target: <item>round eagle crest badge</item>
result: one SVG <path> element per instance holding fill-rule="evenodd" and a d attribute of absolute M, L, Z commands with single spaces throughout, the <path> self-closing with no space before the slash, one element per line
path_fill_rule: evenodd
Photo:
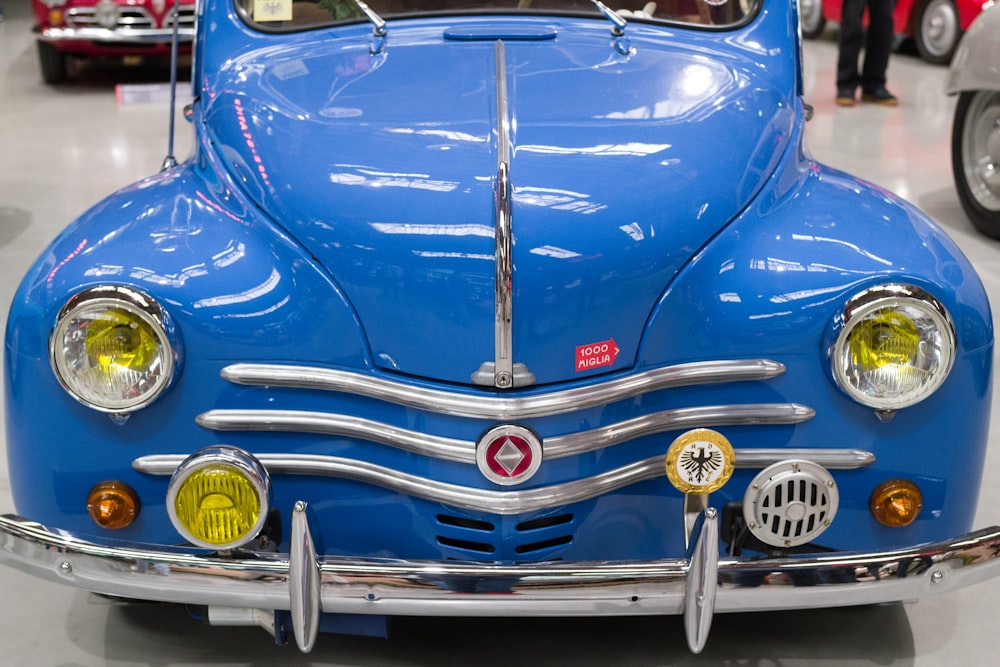
<path fill-rule="evenodd" d="M 724 486 L 733 473 L 735 465 L 735 453 L 730 443 L 721 433 L 708 429 L 694 429 L 679 436 L 671 445 L 666 456 L 666 475 L 674 487 L 686 494 L 703 495 L 717 490 Z"/>

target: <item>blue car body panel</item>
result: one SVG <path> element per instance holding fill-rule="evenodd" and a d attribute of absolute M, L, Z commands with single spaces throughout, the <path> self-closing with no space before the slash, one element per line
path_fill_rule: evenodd
<path fill-rule="evenodd" d="M 209 411 L 274 411 L 345 416 L 472 444 L 502 418 L 431 411 L 379 396 L 230 380 L 233 365 L 276 365 L 333 371 L 461 397 L 531 398 L 682 364 L 766 359 L 784 370 L 767 377 L 714 379 L 516 421 L 546 441 L 659 413 L 739 405 L 804 405 L 810 415 L 789 422 L 747 421 L 718 427 L 738 450 L 864 450 L 875 462 L 835 473 L 841 508 L 820 542 L 822 550 L 871 552 L 948 539 L 972 529 L 989 425 L 993 334 L 989 304 L 975 270 L 930 218 L 892 194 L 814 161 L 804 147 L 794 4 L 771 3 L 741 26 L 725 32 L 636 23 L 626 28 L 630 55 L 617 51 L 608 20 L 575 16 L 447 16 L 393 21 L 385 48 L 375 54 L 368 22 L 281 34 L 254 32 L 225 0 L 202 2 L 194 77 L 196 149 L 190 160 L 108 197 L 67 228 L 30 270 L 13 301 L 6 339 L 7 451 L 17 513 L 99 545 L 182 543 L 167 514 L 168 476 L 151 474 L 136 461 L 146 456 L 186 456 L 208 445 L 230 444 L 254 455 L 314 455 L 371 466 L 431 485 L 503 493 L 470 460 L 441 457 L 341 433 L 263 428 L 230 431 L 204 424 Z M 511 513 L 455 506 L 352 474 L 312 475 L 272 473 L 273 507 L 284 516 L 305 500 L 318 555 L 499 563 L 651 560 L 686 557 L 683 496 L 661 473 L 582 499 Z M 151 296 L 168 312 L 180 343 L 176 383 L 149 407 L 116 420 L 69 397 L 51 370 L 48 336 L 68 297 L 104 283 L 128 286 Z M 840 390 L 831 375 L 829 354 L 848 299 L 868 288 L 898 282 L 928 291 L 952 314 L 956 332 L 955 363 L 945 383 L 923 402 L 884 419 Z M 495 90 L 509 90 L 513 239 L 513 352 L 536 382 L 509 390 L 478 386 L 472 375 L 495 355 L 495 189 L 501 121 Z M 552 457 L 508 497 L 612 474 L 666 453 L 680 426 L 568 456 Z M 128 483 L 143 501 L 138 520 L 113 534 L 94 525 L 84 500 L 95 483 L 110 478 Z M 879 483 L 908 478 L 923 490 L 923 511 L 912 525 L 892 530 L 872 520 L 868 499 Z M 738 467 L 729 483 L 711 495 L 716 507 L 737 506 L 758 470 Z M 579 348 L 609 340 L 616 351 L 609 358 L 581 366 Z M 287 529 L 276 550 L 290 549 Z"/>

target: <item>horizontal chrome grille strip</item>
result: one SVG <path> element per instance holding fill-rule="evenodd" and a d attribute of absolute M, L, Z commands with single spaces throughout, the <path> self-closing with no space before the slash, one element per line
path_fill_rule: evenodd
<path fill-rule="evenodd" d="M 644 480 L 665 476 L 664 455 L 659 455 L 588 478 L 551 486 L 513 491 L 498 491 L 473 488 L 439 482 L 370 463 L 341 457 L 305 454 L 262 454 L 253 455 L 273 474 L 324 476 L 359 481 L 427 500 L 465 509 L 503 515 L 519 514 L 581 502 Z M 875 462 L 874 454 L 860 450 L 805 450 L 760 449 L 736 451 L 737 467 L 765 467 L 771 463 L 792 458 L 804 458 L 829 468 L 859 468 Z M 187 455 L 145 455 L 134 460 L 132 466 L 137 471 L 153 475 L 171 475 Z"/>
<path fill-rule="evenodd" d="M 749 404 L 745 405 L 703 406 L 670 410 L 645 415 L 593 430 L 543 439 L 544 458 L 551 459 L 580 454 L 619 444 L 642 437 L 680 429 L 727 426 L 771 424 L 797 424 L 811 419 L 815 413 L 810 407 L 796 404 Z"/>
<path fill-rule="evenodd" d="M 198 416 L 197 423 L 203 427 L 219 431 L 264 431 L 316 433 L 357 438 L 436 458 L 475 464 L 475 442 L 430 435 L 348 415 L 288 410 L 210 410 Z M 741 405 L 707 406 L 669 410 L 645 415 L 589 431 L 543 438 L 543 453 L 546 460 L 581 454 L 646 436 L 686 428 L 770 424 L 797 424 L 812 418 L 815 412 L 807 406 L 795 404 L 749 404 Z"/>
<path fill-rule="evenodd" d="M 475 442 L 425 434 L 350 415 L 288 410 L 211 410 L 198 416 L 195 421 L 202 427 L 217 431 L 260 431 L 313 433 L 356 438 L 435 458 L 475 464 Z"/>
<path fill-rule="evenodd" d="M 632 398 L 663 389 L 694 385 L 768 380 L 784 373 L 785 366 L 770 359 L 698 362 L 661 368 L 610 380 L 597 384 L 541 394 L 511 397 L 467 394 L 414 386 L 400 382 L 349 371 L 301 366 L 239 363 L 228 366 L 221 371 L 221 377 L 230 382 L 242 385 L 324 390 L 358 395 L 441 414 L 496 420 L 519 420 L 573 412 Z"/>

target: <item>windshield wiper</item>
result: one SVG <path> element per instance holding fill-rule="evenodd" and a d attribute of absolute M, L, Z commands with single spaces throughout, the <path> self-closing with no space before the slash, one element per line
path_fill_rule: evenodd
<path fill-rule="evenodd" d="M 599 0 L 591 0 L 597 8 L 613 25 L 612 34 L 617 37 L 624 35 L 624 30 L 627 24 L 627 20 Z"/>
<path fill-rule="evenodd" d="M 376 54 L 380 52 L 384 46 L 386 35 L 387 37 L 386 21 L 373 10 L 362 0 L 351 0 L 364 15 L 373 26 L 373 40 L 370 49 L 371 54 Z"/>
<path fill-rule="evenodd" d="M 629 41 L 625 36 L 626 19 L 599 0 L 591 0 L 597 8 L 613 25 L 611 32 L 615 40 L 615 48 L 621 55 L 628 56 L 634 54 Z"/>

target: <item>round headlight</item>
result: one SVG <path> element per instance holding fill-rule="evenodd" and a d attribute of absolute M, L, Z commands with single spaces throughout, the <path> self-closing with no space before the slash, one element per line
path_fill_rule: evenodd
<path fill-rule="evenodd" d="M 842 327 L 832 350 L 831 360 L 834 379 L 843 390 L 859 403 L 880 410 L 895 410 L 915 404 L 929 396 L 944 382 L 951 368 L 955 353 L 955 334 L 952 320 L 942 304 L 924 290 L 906 285 L 885 285 L 862 292 L 849 301 L 844 313 Z"/>
<path fill-rule="evenodd" d="M 222 550 L 235 548 L 246 544 L 257 537 L 264 525 L 269 509 L 270 482 L 266 470 L 255 457 L 235 447 L 220 445 L 206 448 L 190 456 L 178 466 L 168 485 L 167 504 L 168 513 L 175 528 L 185 539 L 198 546 Z"/>
<path fill-rule="evenodd" d="M 127 412 L 141 408 L 153 401 L 173 380 L 177 354 L 170 340 L 164 313 L 157 303 L 143 293 L 118 286 L 90 289 L 75 296 L 60 311 L 50 341 L 50 353 L 53 368 L 60 382 L 75 399 L 93 408 L 108 412 Z"/>

